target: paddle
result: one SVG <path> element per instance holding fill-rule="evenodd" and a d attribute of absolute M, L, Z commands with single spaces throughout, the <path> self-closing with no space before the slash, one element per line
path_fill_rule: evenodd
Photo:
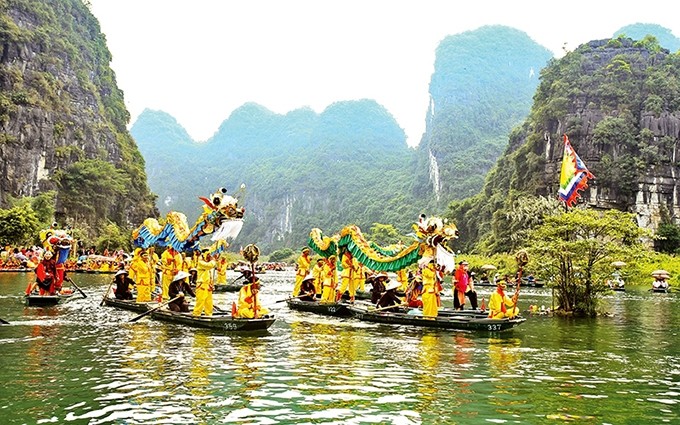
<path fill-rule="evenodd" d="M 315 295 L 311 292 L 306 292 L 308 293 L 301 294 L 297 296 L 279 300 L 275 301 L 275 303 L 280 303 L 286 301 L 295 299 L 307 296 Z"/>
<path fill-rule="evenodd" d="M 83 298 L 87 298 L 87 295 L 76 285 L 74 281 L 67 276 L 66 275 L 65 279 L 70 282 L 72 286 L 78 290 L 83 297 Z"/>
<path fill-rule="evenodd" d="M 110 284 L 107 289 L 100 304 L 100 306 L 103 306 L 105 302 L 105 301 L 108 297 L 108 295 L 114 282 L 115 282 L 115 278 L 113 279 L 112 279 Z"/>
<path fill-rule="evenodd" d="M 0 324 L 4 324 L 7 325 L 11 323 L 1 318 L 0 319 Z"/>
<path fill-rule="evenodd" d="M 158 306 L 143 313 L 135 317 L 128 321 L 129 322 L 135 322 L 140 319 L 153 312 L 167 305 L 172 302 L 182 298 L 182 296 L 178 296 L 168 301 L 163 303 Z"/>
<path fill-rule="evenodd" d="M 407 306 L 406 302 L 401 304 L 394 304 L 390 306 L 382 307 L 371 310 L 370 311 L 372 312 L 376 312 L 394 308 L 396 307 L 400 307 Z"/>

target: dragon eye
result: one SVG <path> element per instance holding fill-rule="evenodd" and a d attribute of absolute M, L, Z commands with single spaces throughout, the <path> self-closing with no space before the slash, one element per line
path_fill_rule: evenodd
<path fill-rule="evenodd" d="M 216 196 L 214 197 L 213 198 L 213 205 L 218 206 L 219 206 L 221 202 L 221 198 Z"/>
<path fill-rule="evenodd" d="M 225 194 L 227 193 L 227 189 L 225 187 L 221 187 L 219 190 L 219 192 L 223 193 L 221 194 Z"/>

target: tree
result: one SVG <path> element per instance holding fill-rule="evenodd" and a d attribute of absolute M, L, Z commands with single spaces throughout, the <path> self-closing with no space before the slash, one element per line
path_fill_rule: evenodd
<path fill-rule="evenodd" d="M 373 223 L 370 229 L 369 240 L 380 246 L 394 244 L 401 240 L 403 241 L 403 237 L 399 233 L 394 226 L 389 224 Z"/>
<path fill-rule="evenodd" d="M 658 252 L 670 253 L 675 253 L 680 247 L 680 227 L 671 223 L 661 223 L 656 231 L 655 248 Z"/>
<path fill-rule="evenodd" d="M 529 250 L 536 269 L 542 269 L 542 274 L 553 277 L 551 285 L 555 288 L 560 312 L 586 316 L 596 315 L 599 295 L 608 289 L 605 282 L 610 271 L 608 267 L 612 261 L 636 257 L 647 250 L 642 241 L 643 236 L 649 236 L 647 231 L 638 227 L 633 214 L 612 210 L 602 213 L 587 209 L 575 209 L 558 215 L 545 217 L 545 222 L 530 233 Z"/>
<path fill-rule="evenodd" d="M 127 251 L 131 250 L 131 244 L 132 238 L 130 230 L 123 229 L 113 222 L 110 222 L 102 228 L 100 235 L 96 242 L 97 249 L 101 252 L 107 249 L 110 251 L 113 250 L 123 249 Z"/>
<path fill-rule="evenodd" d="M 39 222 L 37 216 L 29 204 L 22 206 L 16 206 L 10 209 L 4 209 L 0 210 L 0 240 L 3 244 L 20 245 L 31 242 L 36 238 L 39 228 Z"/>

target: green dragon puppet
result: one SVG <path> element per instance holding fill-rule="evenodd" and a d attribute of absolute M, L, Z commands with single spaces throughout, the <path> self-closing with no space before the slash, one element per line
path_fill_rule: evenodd
<path fill-rule="evenodd" d="M 459 235 L 456 226 L 438 217 L 426 217 L 421 215 L 418 222 L 413 225 L 415 241 L 411 245 L 405 246 L 396 245 L 385 247 L 381 247 L 371 242 L 366 241 L 358 226 L 354 225 L 346 226 L 337 234 L 330 237 L 324 237 L 320 229 L 316 228 L 311 230 L 308 245 L 318 254 L 324 257 L 338 254 L 344 250 L 348 250 L 356 259 L 367 267 L 375 271 L 388 271 L 395 272 L 417 262 L 424 265 L 432 259 L 449 269 L 453 269 L 453 254 L 444 247 L 445 242 Z"/>

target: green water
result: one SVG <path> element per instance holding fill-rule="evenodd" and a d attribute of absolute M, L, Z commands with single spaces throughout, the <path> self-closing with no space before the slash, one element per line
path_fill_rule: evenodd
<path fill-rule="evenodd" d="M 491 335 L 373 324 L 289 311 L 284 303 L 275 303 L 289 293 L 294 272 L 274 272 L 263 275 L 264 287 L 261 299 L 279 318 L 267 333 L 232 335 L 142 319 L 135 323 L 126 323 L 135 313 L 98 306 L 110 276 L 72 275 L 88 297 L 75 296 L 64 304 L 49 308 L 23 307 L 21 295 L 31 274 L 0 273 L 0 317 L 12 323 L 0 327 L 0 424 L 66 423 L 71 424 L 240 424 L 471 424 L 488 423 L 529 424 L 641 424 L 680 423 L 680 293 L 652 294 L 641 288 L 613 294 L 605 300 L 613 316 L 587 320 L 570 320 L 536 315 L 509 333 Z M 525 311 L 530 304 L 550 305 L 550 292 L 545 289 L 528 289 L 521 294 L 520 307 Z M 215 294 L 216 303 L 227 309 L 236 294 Z M 488 300 L 488 288 L 479 291 Z"/>

